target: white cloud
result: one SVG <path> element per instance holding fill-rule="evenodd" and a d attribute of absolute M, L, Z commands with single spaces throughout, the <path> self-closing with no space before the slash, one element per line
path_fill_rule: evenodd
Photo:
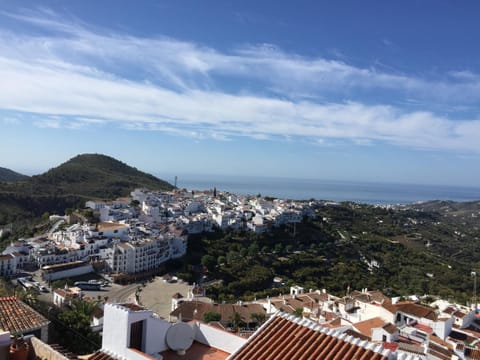
<path fill-rule="evenodd" d="M 54 32 L 52 36 L 35 36 L 0 30 L 0 109 L 36 114 L 35 125 L 55 128 L 62 127 L 77 128 L 112 123 L 131 130 L 157 131 L 200 139 L 229 140 L 239 135 L 258 139 L 287 139 L 306 138 L 318 143 L 329 143 L 337 139 L 363 145 L 379 142 L 425 149 L 443 149 L 468 152 L 480 152 L 478 120 L 454 121 L 430 111 L 409 111 L 390 105 L 369 105 L 357 100 L 321 102 L 317 99 L 327 92 L 370 88 L 380 92 L 386 89 L 409 92 L 431 99 L 458 98 L 454 92 L 469 89 L 469 99 L 479 99 L 480 84 L 471 73 L 450 73 L 449 78 L 462 78 L 458 83 L 433 82 L 406 76 L 358 68 L 342 62 L 323 59 L 310 59 L 286 53 L 274 46 L 268 44 L 238 48 L 229 53 L 169 38 L 139 38 L 102 31 L 95 33 L 81 25 L 59 21 L 53 14 L 43 18 L 29 14 L 14 17 Z M 254 78 L 261 86 L 251 87 L 246 85 L 227 92 L 218 75 L 239 77 L 242 83 Z M 303 93 L 321 95 L 305 97 L 290 96 L 297 89 Z M 264 89 L 275 88 L 276 97 L 266 94 Z"/>

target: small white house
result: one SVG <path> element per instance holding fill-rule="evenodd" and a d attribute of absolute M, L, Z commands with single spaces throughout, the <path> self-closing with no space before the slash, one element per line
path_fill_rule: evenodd
<path fill-rule="evenodd" d="M 189 359 L 189 348 L 212 352 L 219 351 L 230 355 L 247 341 L 243 338 L 204 324 L 194 322 L 189 324 L 183 323 L 172 324 L 156 316 L 153 312 L 135 304 L 110 304 L 106 303 L 104 309 L 104 316 L 102 346 L 101 352 L 115 358 L 132 359 L 136 360 L 158 358 L 158 354 L 172 353 L 184 356 Z"/>

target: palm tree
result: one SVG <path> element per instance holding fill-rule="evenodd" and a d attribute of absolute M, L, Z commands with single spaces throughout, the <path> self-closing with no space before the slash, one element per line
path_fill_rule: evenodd
<path fill-rule="evenodd" d="M 257 324 L 259 327 L 266 319 L 266 314 L 262 313 L 252 313 L 251 316 L 252 320 L 254 320 Z"/>
<path fill-rule="evenodd" d="M 240 313 L 235 311 L 229 319 L 232 327 L 233 328 L 238 331 L 239 328 L 242 323 L 244 323 L 244 319 L 241 315 Z"/>

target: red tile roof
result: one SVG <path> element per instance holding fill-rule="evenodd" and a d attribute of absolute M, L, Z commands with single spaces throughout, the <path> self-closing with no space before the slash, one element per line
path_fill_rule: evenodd
<path fill-rule="evenodd" d="M 25 333 L 42 327 L 48 325 L 49 321 L 30 307 L 15 297 L 0 297 L 0 328 L 8 331 L 13 334 L 21 333 Z"/>
<path fill-rule="evenodd" d="M 417 323 L 417 324 L 414 325 L 415 328 L 420 330 L 428 334 L 432 334 L 433 333 L 433 329 L 430 327 L 429 326 Z"/>
<path fill-rule="evenodd" d="M 451 350 L 447 348 L 438 345 L 432 342 L 429 342 L 427 353 L 433 356 L 438 359 L 443 360 L 450 360 L 454 354 L 455 353 Z"/>
<path fill-rule="evenodd" d="M 198 301 L 185 301 L 178 306 L 175 310 L 170 313 L 170 315 L 179 318 L 180 314 L 183 321 L 199 320 L 203 321 L 205 313 L 212 312 L 220 314 L 221 318 L 220 322 L 224 325 L 228 324 L 236 312 L 240 314 L 242 321 L 249 322 L 253 322 L 252 314 L 257 313 L 266 314 L 263 306 L 256 304 L 245 304 L 241 305 L 233 304 L 215 304 Z"/>
<path fill-rule="evenodd" d="M 123 303 L 119 305 L 133 311 L 143 311 L 147 309 L 142 306 L 140 306 L 133 303 Z"/>
<path fill-rule="evenodd" d="M 308 320 L 302 320 L 286 314 L 278 314 L 273 316 L 236 352 L 228 360 L 278 360 L 282 359 L 297 360 L 348 360 L 352 359 L 361 360 L 387 360 L 389 351 L 384 352 L 383 347 L 342 334 L 323 328 Z"/>
<path fill-rule="evenodd" d="M 390 334 L 396 334 L 394 333 L 398 332 L 398 328 L 394 325 L 391 323 L 387 323 L 384 327 L 383 325 L 383 329 L 389 333 Z"/>
<path fill-rule="evenodd" d="M 387 324 L 379 317 L 375 317 L 370 319 L 353 324 L 354 327 L 361 333 L 366 336 L 371 337 L 372 335 L 372 329 L 377 328 L 382 328 Z"/>
<path fill-rule="evenodd" d="M 398 349 L 399 345 L 398 343 L 390 342 L 383 342 L 383 346 L 384 348 L 392 351 L 393 352 L 394 352 Z"/>
<path fill-rule="evenodd" d="M 160 353 L 163 359 L 164 360 L 187 360 L 191 359 L 200 360 L 225 360 L 230 354 L 221 350 L 199 343 L 194 341 L 191 347 L 186 350 L 186 354 L 182 355 L 177 354 L 175 351 L 169 350 Z"/>
<path fill-rule="evenodd" d="M 414 316 L 419 318 L 423 318 L 435 321 L 437 320 L 437 315 L 435 309 L 422 305 L 410 302 L 401 302 L 403 303 L 398 303 L 394 305 L 398 311 L 400 311 L 406 314 Z"/>
<path fill-rule="evenodd" d="M 465 356 L 474 360 L 479 360 L 480 358 L 480 350 L 478 349 L 471 348 L 469 347 L 465 347 L 464 352 Z"/>

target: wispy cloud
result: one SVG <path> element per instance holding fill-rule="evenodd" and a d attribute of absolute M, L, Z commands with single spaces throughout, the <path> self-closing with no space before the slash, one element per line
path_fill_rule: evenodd
<path fill-rule="evenodd" d="M 395 73 L 357 67 L 340 61 L 321 58 L 312 59 L 288 53 L 270 44 L 239 47 L 227 53 L 197 44 L 164 37 L 140 38 L 105 30 L 93 29 L 76 21 L 62 21 L 54 13 L 42 11 L 41 16 L 37 13 L 7 14 L 17 20 L 45 29 L 42 36 L 29 33 L 16 33 L 0 28 L 0 109 L 47 116 L 44 120 L 35 120 L 36 126 L 77 128 L 98 125 L 108 122 L 133 130 L 158 131 L 201 139 L 230 140 L 238 136 L 260 139 L 309 139 L 319 143 L 330 143 L 334 139 L 346 140 L 362 146 L 383 142 L 400 146 L 480 153 L 480 121 L 475 119 L 451 119 L 435 112 L 434 102 L 451 102 L 461 98 L 461 105 L 468 107 L 480 99 L 480 81 L 478 75 L 463 71 L 446 74 L 443 80 L 429 80 Z M 390 92 L 395 99 L 391 102 L 373 102 L 371 94 Z M 412 104 L 415 108 L 399 106 L 400 100 Z M 426 107 L 419 112 L 422 103 Z"/>

